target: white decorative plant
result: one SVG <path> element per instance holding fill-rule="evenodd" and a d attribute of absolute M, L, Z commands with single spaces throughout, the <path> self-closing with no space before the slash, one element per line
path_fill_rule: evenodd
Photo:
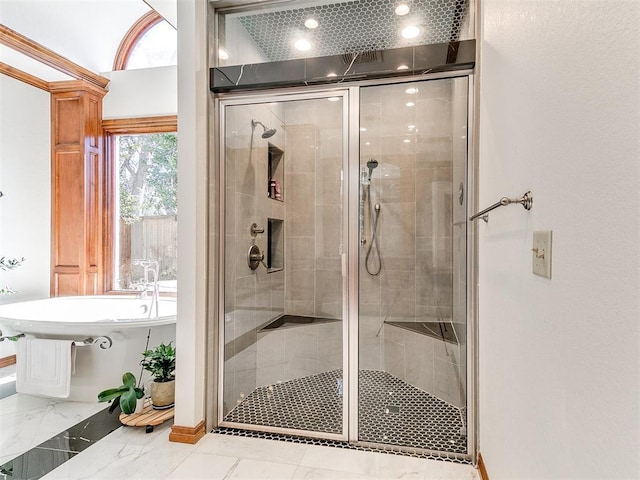
<path fill-rule="evenodd" d="M 19 259 L 15 258 L 11 258 L 1 257 L 0 260 L 0 271 L 6 271 L 13 270 L 20 266 L 25 260 L 24 257 Z M 16 291 L 7 286 L 3 287 L 5 288 L 0 287 L 0 295 L 6 295 L 16 293 Z"/>

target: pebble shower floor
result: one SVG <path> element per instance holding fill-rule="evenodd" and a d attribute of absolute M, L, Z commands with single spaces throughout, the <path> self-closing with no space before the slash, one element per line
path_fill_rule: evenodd
<path fill-rule="evenodd" d="M 460 409 L 383 371 L 363 370 L 360 374 L 360 397 L 361 403 L 359 423 L 360 441 L 432 450 L 445 453 L 464 454 L 467 448 L 465 409 Z M 342 430 L 342 370 L 333 370 L 280 383 L 258 387 L 239 403 L 223 420 L 230 422 L 341 434 Z"/>

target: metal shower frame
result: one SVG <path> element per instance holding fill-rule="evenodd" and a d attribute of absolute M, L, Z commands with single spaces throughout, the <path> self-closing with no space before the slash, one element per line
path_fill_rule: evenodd
<path fill-rule="evenodd" d="M 218 282 L 218 289 L 210 294 L 211 299 L 219 299 L 211 305 L 218 310 L 211 317 L 218 320 L 213 328 L 212 342 L 214 358 L 209 364 L 215 367 L 215 385 L 209 389 L 208 412 L 214 412 L 216 417 L 210 424 L 256 431 L 344 441 L 363 446 L 384 448 L 384 445 L 358 441 L 358 408 L 359 306 L 358 302 L 359 282 L 359 172 L 360 168 L 359 141 L 360 130 L 359 112 L 360 102 L 360 87 L 460 77 L 468 77 L 467 108 L 467 144 L 466 205 L 467 213 L 474 210 L 477 204 L 475 141 L 475 90 L 473 69 L 460 71 L 354 82 L 344 85 L 286 88 L 276 90 L 221 94 L 215 95 L 213 122 L 216 140 L 211 169 L 219 177 L 213 179 L 216 195 L 210 200 L 218 212 L 216 222 L 218 245 L 211 248 L 211 255 L 216 257 L 217 275 L 211 271 L 210 278 Z M 224 114 L 227 107 L 260 103 L 327 98 L 340 96 L 343 101 L 343 128 L 346 133 L 343 139 L 343 171 L 348 172 L 344 185 L 343 244 L 347 246 L 343 259 L 343 335 L 342 339 L 344 383 L 343 420 L 343 434 L 339 435 L 312 431 L 222 422 L 223 414 L 224 324 L 224 296 L 225 182 L 224 148 L 225 130 Z M 407 447 L 402 450 L 443 458 L 454 458 L 475 463 L 477 450 L 477 372 L 478 368 L 477 345 L 477 267 L 476 222 L 467 222 L 466 237 L 466 267 L 467 363 L 466 367 L 467 401 L 467 454 L 458 454 Z"/>

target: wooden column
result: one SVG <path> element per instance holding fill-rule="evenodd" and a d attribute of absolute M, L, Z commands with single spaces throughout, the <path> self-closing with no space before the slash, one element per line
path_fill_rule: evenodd
<path fill-rule="evenodd" d="M 102 227 L 104 162 L 102 122 L 102 99 L 107 91 L 82 80 L 51 83 L 52 165 L 52 207 L 51 296 L 99 294 L 103 292 L 103 244 Z"/>

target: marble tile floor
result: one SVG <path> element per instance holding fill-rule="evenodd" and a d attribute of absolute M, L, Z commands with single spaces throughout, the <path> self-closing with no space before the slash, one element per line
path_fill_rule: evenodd
<path fill-rule="evenodd" d="M 325 479 L 364 480 L 383 479 L 480 480 L 477 472 L 472 466 L 440 461 L 369 452 L 228 435 L 208 434 L 195 445 L 178 444 L 167 441 L 171 425 L 167 422 L 146 435 L 143 428 L 123 427 L 113 432 L 103 439 L 72 458 L 42 478 L 46 480 L 68 480 L 125 478 L 139 480 L 243 479 Z"/>
<path fill-rule="evenodd" d="M 65 456 L 63 452 L 51 451 L 50 456 L 38 460 L 44 463 L 58 461 L 61 465 L 44 475 L 19 475 L 16 467 L 16 474 L 4 477 L 12 480 L 32 478 L 71 480 L 127 478 L 137 480 L 246 479 L 356 479 L 365 480 L 381 479 L 480 480 L 477 471 L 469 465 L 395 455 L 239 436 L 208 434 L 194 446 L 169 442 L 170 422 L 166 422 L 147 435 L 144 428 L 121 427 L 81 451 L 63 459 L 63 464 L 57 456 Z M 18 457 L 21 472 L 35 472 L 39 466 L 30 465 L 28 456 Z"/>
<path fill-rule="evenodd" d="M 16 393 L 0 400 L 0 465 L 22 454 L 48 440 L 63 431 L 90 417 L 96 413 L 105 409 L 105 404 L 76 402 L 68 402 L 48 398 L 44 398 Z"/>
<path fill-rule="evenodd" d="M 379 479 L 480 480 L 478 472 L 470 465 L 380 453 L 256 438 L 208 433 L 196 446 L 169 442 L 170 422 L 159 426 L 148 435 L 143 428 L 125 427 L 117 428 L 100 440 L 91 442 L 71 454 L 67 454 L 51 439 L 61 432 L 73 432 L 73 428 L 82 428 L 82 421 L 105 409 L 105 404 L 69 402 L 15 394 L 0 400 L 0 465 L 15 463 L 28 472 L 30 454 L 39 448 L 50 450 L 51 461 L 62 464 L 43 476 L 37 474 L 32 478 L 70 480 L 127 478 L 133 480 L 252 479 L 353 479 L 368 480 Z M 97 418 L 104 420 L 104 414 L 98 413 Z M 4 476 L 16 479 L 21 476 Z"/>
<path fill-rule="evenodd" d="M 5 463 L 0 466 L 0 480 L 37 480 L 102 439 L 108 434 L 122 427 L 117 414 L 109 414 L 107 407 L 103 410 L 66 429 L 35 447 Z"/>

